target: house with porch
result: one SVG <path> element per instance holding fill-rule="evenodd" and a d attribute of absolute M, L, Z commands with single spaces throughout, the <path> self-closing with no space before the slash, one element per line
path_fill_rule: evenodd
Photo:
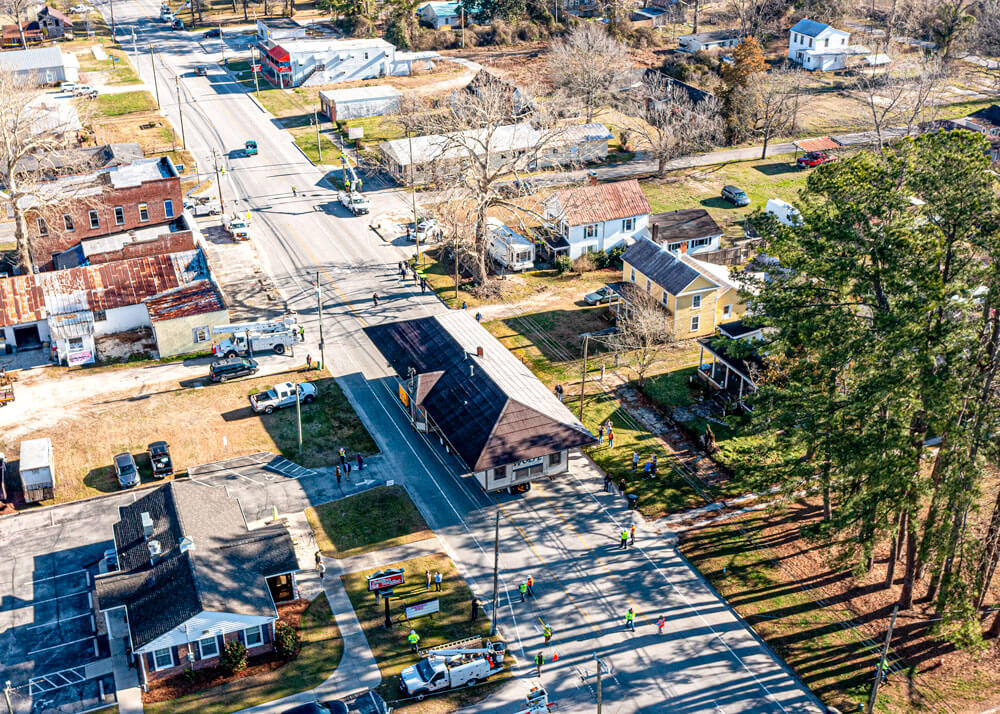
<path fill-rule="evenodd" d="M 699 340 L 700 352 L 697 373 L 723 400 L 730 402 L 742 409 L 753 411 L 746 401 L 757 391 L 757 381 L 764 368 L 764 361 L 757 346 L 763 343 L 763 332 L 761 327 L 745 320 L 737 320 L 719 326 L 717 335 Z"/>
<path fill-rule="evenodd" d="M 789 29 L 789 41 L 787 57 L 807 70 L 827 71 L 844 69 L 847 65 L 848 57 L 855 54 L 868 54 L 868 49 L 861 47 L 853 47 L 849 45 L 850 33 L 823 23 L 803 18 Z"/>
<path fill-rule="evenodd" d="M 437 440 L 444 450 L 457 456 L 461 470 L 472 475 L 487 492 L 508 489 L 512 492 L 529 488 L 532 480 L 567 473 L 572 452 L 597 440 L 532 372 L 467 311 L 457 310 L 422 318 L 369 326 L 363 329 L 399 377 L 394 388 L 414 427 Z"/>
<path fill-rule="evenodd" d="M 706 210 L 701 208 L 683 209 L 655 214 L 649 217 L 649 236 L 653 242 L 664 246 L 673 253 L 683 252 L 689 254 L 709 252 L 719 249 L 724 231 Z"/>
<path fill-rule="evenodd" d="M 145 688 L 151 680 L 182 674 L 185 670 L 217 666 L 226 642 L 239 640 L 251 656 L 273 650 L 276 603 L 299 599 L 296 577 L 299 567 L 290 534 L 284 525 L 276 524 L 250 530 L 239 502 L 223 491 L 186 481 L 172 481 L 119 508 L 119 521 L 113 526 L 114 550 L 117 569 L 94 578 L 94 605 L 105 631 L 113 637 L 120 633 L 123 615 L 126 625 L 123 643 L 112 642 L 112 650 L 120 650 L 120 643 L 134 657 L 141 685 Z"/>
<path fill-rule="evenodd" d="M 607 251 L 622 245 L 629 245 L 648 230 L 650 207 L 637 180 L 633 179 L 599 184 L 593 178 L 587 185 L 556 191 L 543 202 L 545 219 L 553 224 L 566 243 L 566 252 L 571 259 L 575 259 L 588 252 Z"/>

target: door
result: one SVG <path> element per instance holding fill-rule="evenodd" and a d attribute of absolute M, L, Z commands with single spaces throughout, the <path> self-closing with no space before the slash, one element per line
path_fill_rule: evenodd
<path fill-rule="evenodd" d="M 14 339 L 17 347 L 22 350 L 41 348 L 41 341 L 37 324 L 33 325 L 14 328 Z"/>

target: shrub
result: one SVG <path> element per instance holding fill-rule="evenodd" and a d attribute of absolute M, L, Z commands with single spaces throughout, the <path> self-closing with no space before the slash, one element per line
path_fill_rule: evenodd
<path fill-rule="evenodd" d="M 596 268 L 596 255 L 592 253 L 585 253 L 576 259 L 573 263 L 573 270 L 579 274 L 592 271 Z"/>
<path fill-rule="evenodd" d="M 557 274 L 561 275 L 573 269 L 573 263 L 569 256 L 564 254 L 561 254 L 555 258 L 555 265 Z"/>
<path fill-rule="evenodd" d="M 230 675 L 238 674 L 247 668 L 247 650 L 244 644 L 238 640 L 234 640 L 226 643 L 223 649 L 221 660 L 221 665 L 224 671 Z"/>
<path fill-rule="evenodd" d="M 288 659 L 293 658 L 298 652 L 300 644 L 300 640 L 298 632 L 292 627 L 286 623 L 280 620 L 275 623 L 275 632 L 274 645 L 277 652 L 281 657 Z"/>
<path fill-rule="evenodd" d="M 626 249 L 626 245 L 620 245 L 613 248 L 605 254 L 607 258 L 605 267 L 619 269 L 623 267 L 622 256 Z"/>
<path fill-rule="evenodd" d="M 492 40 L 491 44 L 496 45 L 507 45 L 512 43 L 514 39 L 514 34 L 510 26 L 505 22 L 501 20 L 494 20 L 492 27 Z"/>
<path fill-rule="evenodd" d="M 592 253 L 594 265 L 596 269 L 605 269 L 608 265 L 608 254 L 603 251 L 599 251 L 601 252 Z"/>
<path fill-rule="evenodd" d="M 517 35 L 520 40 L 526 42 L 533 42 L 538 40 L 540 36 L 539 28 L 534 22 L 526 21 L 527 22 L 522 22 L 518 28 Z"/>

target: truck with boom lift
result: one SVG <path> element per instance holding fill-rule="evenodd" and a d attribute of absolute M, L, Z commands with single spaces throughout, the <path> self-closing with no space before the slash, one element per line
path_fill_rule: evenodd
<path fill-rule="evenodd" d="M 279 355 L 284 354 L 286 350 L 304 339 L 302 330 L 293 317 L 287 316 L 279 320 L 216 326 L 212 328 L 212 335 L 230 335 L 214 345 L 213 354 L 218 357 L 252 356 L 264 350 L 270 350 Z"/>
<path fill-rule="evenodd" d="M 344 180 L 344 190 L 338 191 L 338 197 L 341 203 L 356 216 L 370 213 L 371 207 L 370 200 L 361 193 L 362 183 L 350 161 L 346 156 L 341 155 L 342 172 Z"/>
<path fill-rule="evenodd" d="M 429 694 L 464 686 L 473 687 L 505 669 L 504 658 L 506 647 L 504 642 L 497 641 L 480 648 L 445 648 L 428 650 L 425 658 L 416 664 L 405 668 L 400 673 L 401 685 L 406 694 L 420 700 Z"/>

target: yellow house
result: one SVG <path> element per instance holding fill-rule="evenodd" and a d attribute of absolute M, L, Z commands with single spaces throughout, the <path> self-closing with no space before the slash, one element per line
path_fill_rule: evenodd
<path fill-rule="evenodd" d="M 624 283 L 633 290 L 643 291 L 665 309 L 670 331 L 676 339 L 692 339 L 713 335 L 720 323 L 738 319 L 745 313 L 746 308 L 739 295 L 737 286 L 729 278 L 727 268 L 699 261 L 684 253 L 674 254 L 646 238 L 641 238 L 626 250 L 622 257 Z M 629 288 L 622 291 L 618 310 L 629 310 Z"/>

